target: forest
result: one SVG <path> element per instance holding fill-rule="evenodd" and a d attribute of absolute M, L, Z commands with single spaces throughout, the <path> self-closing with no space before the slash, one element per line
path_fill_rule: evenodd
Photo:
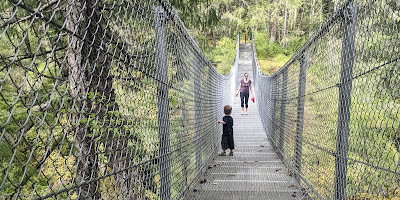
<path fill-rule="evenodd" d="M 219 105 L 210 105 L 214 99 L 225 98 L 208 84 L 230 73 L 236 52 L 236 36 L 240 33 L 241 43 L 251 43 L 250 38 L 254 40 L 259 66 L 264 74 L 270 75 L 287 66 L 294 77 L 299 69 L 285 64 L 298 54 L 301 47 L 320 30 L 319 26 L 345 4 L 345 0 L 173 0 L 168 1 L 126 0 L 88 0 L 84 3 L 73 0 L 26 0 L 20 1 L 10 0 L 0 3 L 0 199 L 33 199 L 38 198 L 61 199 L 81 199 L 89 193 L 93 199 L 117 199 L 122 196 L 140 199 L 160 199 L 160 187 L 164 177 L 158 168 L 167 157 L 160 157 L 163 146 L 157 142 L 167 140 L 171 148 L 170 159 L 180 161 L 171 163 L 171 196 L 179 199 L 197 177 L 197 164 L 206 162 L 211 156 L 214 146 L 205 146 L 197 156 L 197 145 L 217 140 L 211 134 L 217 131 L 214 111 Z M 349 163 L 348 189 L 349 199 L 399 197 L 400 143 L 400 70 L 399 64 L 400 44 L 400 4 L 398 0 L 358 0 L 356 48 L 357 55 L 355 62 L 352 105 Z M 305 151 L 312 152 L 304 156 L 304 166 L 311 166 L 303 173 L 320 196 L 330 198 L 332 194 L 333 159 L 326 159 L 335 147 L 337 118 L 338 92 L 315 93 L 326 88 L 336 88 L 339 79 L 341 32 L 336 23 L 320 41 L 309 47 L 306 107 L 309 123 L 305 123 L 305 140 L 308 144 L 320 144 L 322 148 L 315 153 L 311 145 Z M 157 105 L 164 93 L 157 68 L 163 58 L 167 59 L 168 73 L 168 116 Z M 160 137 L 160 117 L 171 127 L 169 140 Z M 179 19 L 172 14 L 156 13 L 160 5 L 168 7 Z M 165 30 L 164 43 L 157 40 L 157 26 Z M 164 14 L 170 18 L 165 28 L 156 17 Z M 162 57 L 154 44 L 169 48 Z M 290 111 L 295 114 L 295 101 L 291 101 Z M 204 100 L 199 103 L 195 99 L 204 95 Z M 205 120 L 197 120 L 198 115 L 205 116 Z M 226 82 L 220 82 L 219 87 L 226 87 Z M 290 90 L 297 90 L 296 82 Z M 200 129 L 205 136 L 197 135 Z M 293 163 L 288 153 L 288 163 Z M 313 136 L 323 135 L 322 140 Z M 285 146 L 289 153 L 293 148 Z"/>
<path fill-rule="evenodd" d="M 263 71 L 267 74 L 271 74 L 276 71 L 286 63 L 289 59 L 304 43 L 309 38 L 322 22 L 343 4 L 345 0 L 312 0 L 308 1 L 300 0 L 288 0 L 284 1 L 266 0 L 250 0 L 246 1 L 242 0 L 220 0 L 212 1 L 192 0 L 176 1 L 172 0 L 171 3 L 178 10 L 177 12 L 182 19 L 186 26 L 193 34 L 199 45 L 221 73 L 225 74 L 229 71 L 231 63 L 233 62 L 233 52 L 236 34 L 241 32 L 241 39 L 243 43 L 247 34 L 247 43 L 250 43 L 250 37 L 252 32 L 255 38 L 259 62 Z"/>

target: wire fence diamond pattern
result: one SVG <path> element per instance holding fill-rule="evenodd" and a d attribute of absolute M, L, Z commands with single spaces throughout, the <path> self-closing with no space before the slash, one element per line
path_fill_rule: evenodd
<path fill-rule="evenodd" d="M 143 0 L 124 1 L 31 0 L 21 1 L 10 0 L 2 2 L 0 24 L 0 171 L 0 199 L 180 199 L 184 197 L 218 148 L 218 136 L 221 130 L 215 122 L 222 117 L 222 112 L 216 112 L 232 101 L 233 95 L 231 84 L 235 82 L 237 66 L 236 60 L 229 76 L 220 75 L 205 57 L 167 1 Z"/>
<path fill-rule="evenodd" d="M 303 47 L 299 49 L 286 65 L 273 75 L 267 76 L 260 71 L 253 42 L 253 66 L 259 111 L 266 131 L 275 149 L 282 159 L 295 174 L 302 186 L 310 191 L 310 197 L 317 199 L 378 199 L 400 197 L 400 91 L 400 32 L 399 28 L 400 16 L 400 5 L 398 1 L 353 0 L 348 1 L 320 26 Z"/>

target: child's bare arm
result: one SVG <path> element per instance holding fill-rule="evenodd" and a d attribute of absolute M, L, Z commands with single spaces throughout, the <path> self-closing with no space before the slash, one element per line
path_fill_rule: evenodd
<path fill-rule="evenodd" d="M 226 124 L 226 122 L 222 121 L 217 121 L 217 123 L 224 124 Z"/>

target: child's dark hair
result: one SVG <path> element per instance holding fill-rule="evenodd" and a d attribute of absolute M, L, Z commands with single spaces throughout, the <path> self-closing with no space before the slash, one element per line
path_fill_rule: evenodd
<path fill-rule="evenodd" d="M 224 106 L 224 113 L 227 114 L 231 114 L 232 110 L 232 106 L 228 105 Z"/>

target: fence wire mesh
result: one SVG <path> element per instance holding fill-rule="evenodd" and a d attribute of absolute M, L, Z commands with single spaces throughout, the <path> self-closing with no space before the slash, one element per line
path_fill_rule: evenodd
<path fill-rule="evenodd" d="M 218 148 L 220 128 L 215 122 L 222 117 L 223 106 L 232 102 L 237 66 L 236 60 L 229 76 L 220 75 L 205 57 L 167 1 L 147 0 L 122 0 L 118 1 L 98 0 L 79 1 L 75 0 L 9 0 L 1 3 L 0 10 L 0 199 L 182 199 L 201 173 Z"/>
<path fill-rule="evenodd" d="M 309 190 L 312 198 L 321 199 L 388 199 L 400 197 L 400 62 L 400 1 L 355 0 L 348 1 L 322 24 L 309 40 L 290 60 L 285 66 L 271 76 L 263 75 L 259 67 L 253 42 L 253 65 L 259 110 L 265 130 L 282 160 L 293 170 L 303 186 Z"/>

